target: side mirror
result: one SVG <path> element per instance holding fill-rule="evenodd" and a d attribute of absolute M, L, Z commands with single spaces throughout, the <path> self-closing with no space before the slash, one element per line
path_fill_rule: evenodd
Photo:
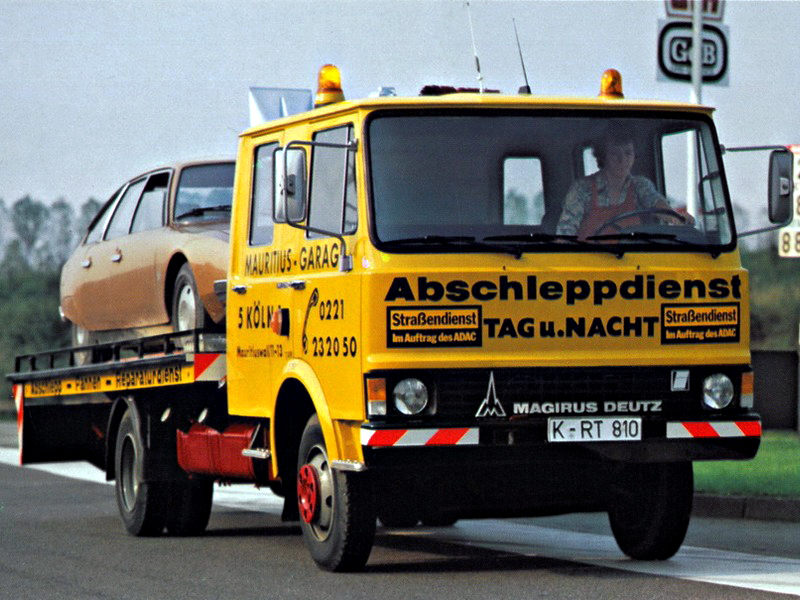
<path fill-rule="evenodd" d="M 275 221 L 280 222 L 287 222 L 296 223 L 301 221 L 305 218 L 306 206 L 306 170 L 305 151 L 300 148 L 289 148 L 288 151 L 281 149 L 277 149 L 274 164 L 275 172 L 274 176 L 275 186 Z"/>
<path fill-rule="evenodd" d="M 771 153 L 769 164 L 768 199 L 769 220 L 773 223 L 787 224 L 792 218 L 793 170 L 793 154 L 785 150 L 776 150 Z"/>

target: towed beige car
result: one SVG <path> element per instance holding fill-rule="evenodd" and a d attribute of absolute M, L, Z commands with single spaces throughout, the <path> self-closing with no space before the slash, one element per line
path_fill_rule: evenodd
<path fill-rule="evenodd" d="M 82 242 L 63 267 L 61 277 L 61 314 L 73 324 L 73 342 L 78 345 L 119 340 L 131 337 L 215 326 L 224 320 L 224 307 L 214 293 L 213 282 L 224 278 L 227 267 L 230 211 L 235 165 L 234 161 L 197 161 L 160 168 L 133 178 L 112 195 L 92 222 Z"/>

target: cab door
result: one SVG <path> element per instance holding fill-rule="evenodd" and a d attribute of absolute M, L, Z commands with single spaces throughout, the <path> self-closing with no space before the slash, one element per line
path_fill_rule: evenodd
<path fill-rule="evenodd" d="M 272 322 L 285 315 L 288 328 L 287 300 L 290 289 L 279 285 L 293 269 L 292 252 L 275 221 L 274 211 L 276 158 L 280 148 L 280 137 L 273 135 L 271 139 L 242 141 L 245 149 L 240 150 L 240 165 L 244 162 L 241 153 L 249 152 L 252 168 L 237 168 L 236 196 L 231 231 L 231 263 L 227 285 L 227 317 L 229 408 L 231 414 L 270 417 L 276 389 L 272 374 L 280 372 L 281 364 L 292 356 L 291 336 L 278 323 L 273 330 Z"/>
<path fill-rule="evenodd" d="M 298 276 L 293 277 L 294 285 L 291 300 L 292 313 L 298 326 L 293 336 L 296 355 L 310 366 L 325 393 L 325 401 L 334 419 L 361 419 L 364 411 L 359 352 L 361 313 L 361 283 L 360 270 L 353 270 L 352 257 L 355 248 L 351 236 L 355 234 L 358 225 L 355 165 L 354 126 L 345 122 L 319 130 L 311 135 L 308 204 L 305 225 L 296 230 L 298 241 Z M 344 264 L 345 255 L 351 264 Z"/>

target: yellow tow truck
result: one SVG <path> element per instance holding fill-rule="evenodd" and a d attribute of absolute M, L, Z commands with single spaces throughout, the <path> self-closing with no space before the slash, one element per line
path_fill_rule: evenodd
<path fill-rule="evenodd" d="M 359 570 L 368 560 L 378 519 L 385 526 L 447 526 L 462 518 L 531 516 L 606 510 L 621 551 L 636 559 L 666 560 L 679 549 L 689 522 L 693 492 L 692 461 L 753 458 L 759 446 L 762 425 L 754 409 L 749 347 L 748 277 L 740 262 L 734 218 L 710 107 L 623 98 L 619 73 L 606 73 L 598 98 L 544 97 L 425 88 L 430 95 L 344 100 L 337 68 L 322 69 L 316 109 L 254 126 L 240 135 L 231 223 L 229 270 L 216 289 L 226 305 L 226 333 L 197 331 L 19 357 L 12 380 L 19 413 L 21 462 L 87 459 L 115 479 L 120 515 L 133 535 L 198 534 L 207 526 L 215 481 L 254 482 L 284 497 L 284 519 L 299 520 L 310 555 L 325 570 Z M 788 218 L 793 177 L 790 152 L 775 150 L 770 165 L 770 217 L 777 223 Z"/>

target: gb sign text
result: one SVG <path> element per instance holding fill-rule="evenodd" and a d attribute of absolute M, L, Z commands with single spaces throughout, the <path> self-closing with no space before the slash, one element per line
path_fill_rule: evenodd
<path fill-rule="evenodd" d="M 658 80 L 668 79 L 689 82 L 691 78 L 692 36 L 692 23 L 660 20 L 659 25 L 659 54 L 658 59 L 659 67 Z M 727 85 L 728 71 L 728 30 L 724 25 L 707 25 L 703 25 L 701 54 L 703 83 Z"/>

